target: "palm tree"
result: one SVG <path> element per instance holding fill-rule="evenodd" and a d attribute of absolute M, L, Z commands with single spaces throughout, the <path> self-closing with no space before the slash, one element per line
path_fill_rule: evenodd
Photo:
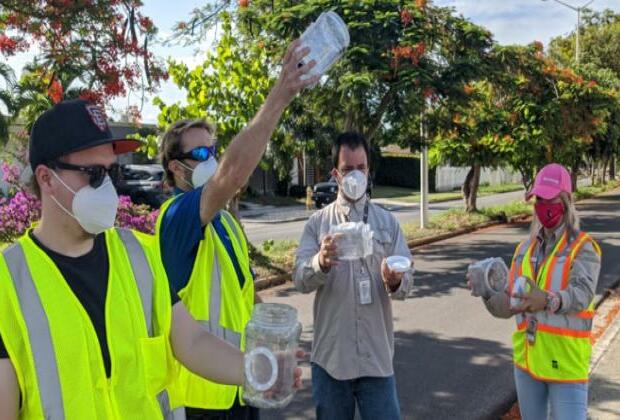
<path fill-rule="evenodd" d="M 48 93 L 49 85 L 41 80 L 57 80 L 64 88 L 60 99 L 75 99 L 79 97 L 84 88 L 80 86 L 82 78 L 76 71 L 68 66 L 63 72 L 53 73 L 44 77 L 46 72 L 39 63 L 35 62 L 25 66 L 20 80 L 16 88 L 17 95 L 16 108 L 18 111 L 20 120 L 24 121 L 26 130 L 29 131 L 36 120 L 42 113 L 54 105 Z"/>
<path fill-rule="evenodd" d="M 15 76 L 13 70 L 8 64 L 0 62 L 0 80 L 4 80 L 3 86 L 0 86 L 0 113 L 0 144 L 6 144 L 9 136 L 9 127 L 16 111 L 16 102 L 13 96 L 13 90 L 15 86 Z M 6 109 L 6 115 L 3 114 L 4 110 L 2 108 Z"/>

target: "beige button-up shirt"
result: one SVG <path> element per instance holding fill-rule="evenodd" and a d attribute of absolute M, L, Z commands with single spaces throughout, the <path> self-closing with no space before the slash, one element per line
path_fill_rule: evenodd
<path fill-rule="evenodd" d="M 320 269 L 318 255 L 322 238 L 329 233 L 330 227 L 346 221 L 362 222 L 366 198 L 353 205 L 340 196 L 335 202 L 313 215 L 306 224 L 296 256 L 294 279 L 296 288 L 303 293 L 316 292 L 314 304 L 314 336 L 311 361 L 319 365 L 337 380 L 347 380 L 366 376 L 385 377 L 393 375 L 393 362 L 394 347 L 391 299 L 404 299 L 409 296 L 413 283 L 412 273 L 405 274 L 398 291 L 390 294 L 386 289 L 381 276 L 381 265 L 383 258 L 393 255 L 401 255 L 411 259 L 411 254 L 399 224 L 391 213 L 369 202 L 368 222 L 373 232 L 373 255 L 366 258 L 366 265 L 361 260 L 351 261 L 341 261 L 326 274 Z M 358 302 L 358 282 L 360 274 L 370 270 L 372 303 L 364 306 Z"/>

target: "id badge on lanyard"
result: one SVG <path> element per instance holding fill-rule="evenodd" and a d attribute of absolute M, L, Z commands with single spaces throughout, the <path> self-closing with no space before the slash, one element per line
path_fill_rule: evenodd
<path fill-rule="evenodd" d="M 372 303 L 372 282 L 371 278 L 369 274 L 366 270 L 362 270 L 363 272 L 358 276 L 357 281 L 358 289 L 359 305 L 368 305 Z"/>
<path fill-rule="evenodd" d="M 358 303 L 361 305 L 367 305 L 372 304 L 373 299 L 372 286 L 372 279 L 367 265 L 365 259 L 360 259 L 361 266 L 360 271 L 354 275 L 357 285 Z M 364 209 L 363 222 L 367 224 L 369 208 L 368 202 L 366 202 Z M 344 216 L 345 220 L 348 222 L 350 218 Z"/>
<path fill-rule="evenodd" d="M 533 316 L 528 316 L 527 319 L 526 337 L 528 342 L 530 345 L 534 345 L 536 341 L 536 336 L 538 320 Z"/>

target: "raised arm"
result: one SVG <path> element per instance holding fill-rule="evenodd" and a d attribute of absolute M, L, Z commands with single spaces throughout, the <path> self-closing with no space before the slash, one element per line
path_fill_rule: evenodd
<path fill-rule="evenodd" d="M 280 76 L 264 103 L 256 115 L 244 130 L 235 137 L 224 153 L 214 176 L 203 188 L 201 199 L 200 214 L 203 225 L 207 225 L 217 212 L 224 207 L 237 191 L 245 185 L 260 161 L 282 115 L 286 108 L 294 98 L 303 88 L 312 84 L 318 80 L 317 76 L 302 80 L 302 76 L 306 74 L 315 64 L 314 60 L 302 67 L 297 67 L 301 59 L 309 53 L 308 47 L 299 51 L 300 41 L 295 41 L 290 46 L 285 56 Z"/>

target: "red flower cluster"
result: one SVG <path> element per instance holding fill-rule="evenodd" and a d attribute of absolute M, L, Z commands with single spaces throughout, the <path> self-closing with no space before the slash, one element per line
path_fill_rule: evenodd
<path fill-rule="evenodd" d="M 36 57 L 45 76 L 49 68 L 63 69 L 68 67 L 84 69 L 85 84 L 91 87 L 81 95 L 99 102 L 106 102 L 114 97 L 125 95 L 128 89 L 140 89 L 143 84 L 142 80 L 148 80 L 149 85 L 144 87 L 148 90 L 156 88 L 160 81 L 166 78 L 165 64 L 157 59 L 147 50 L 148 40 L 157 32 L 152 19 L 142 14 L 141 9 L 143 1 L 139 0 L 109 0 L 103 3 L 91 0 L 21 0 L 7 5 L 5 13 L 0 14 L 0 26 L 5 32 L 0 34 L 0 53 L 9 56 L 26 49 L 31 45 L 41 51 Z M 64 90 L 70 87 L 53 83 L 49 85 L 43 83 L 40 90 L 54 101 L 61 99 Z M 10 32 L 13 36 L 5 35 Z"/>
<path fill-rule="evenodd" d="M 47 92 L 48 96 L 52 101 L 55 104 L 59 103 L 62 100 L 64 91 L 63 88 L 62 84 L 56 79 L 54 79 L 50 85 Z"/>
<path fill-rule="evenodd" d="M 410 12 L 406 9 L 403 9 L 401 12 L 400 17 L 401 15 L 401 21 L 405 27 L 409 25 L 410 24 L 412 20 L 412 16 Z"/>
<path fill-rule="evenodd" d="M 27 44 L 22 40 L 12 37 L 10 37 L 4 34 L 0 34 L 0 53 L 8 56 L 24 50 L 27 48 Z"/>
<path fill-rule="evenodd" d="M 392 58 L 391 64 L 392 68 L 396 69 L 402 59 L 409 59 L 413 65 L 418 65 L 421 58 L 425 52 L 425 46 L 424 42 L 420 42 L 414 46 L 399 46 L 392 48 L 391 52 Z"/>

